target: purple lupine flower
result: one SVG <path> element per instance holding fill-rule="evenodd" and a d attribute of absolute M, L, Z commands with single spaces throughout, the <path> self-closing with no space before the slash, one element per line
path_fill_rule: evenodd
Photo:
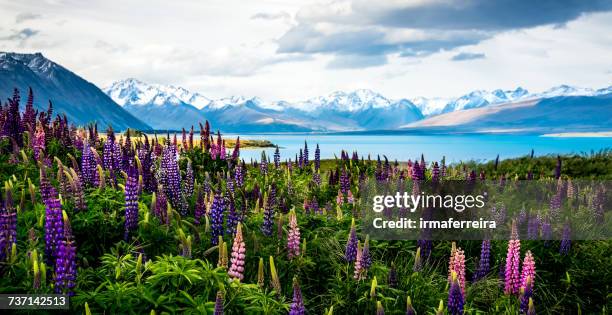
<path fill-rule="evenodd" d="M 510 240 L 508 246 L 508 250 L 506 258 L 505 277 L 505 283 L 504 290 L 505 294 L 519 294 L 520 280 L 519 268 L 520 262 L 520 241 L 518 238 L 518 233 L 517 229 L 516 222 L 513 222 L 512 227 L 512 231 Z"/>
<path fill-rule="evenodd" d="M 434 182 L 435 183 L 439 181 L 440 175 L 440 171 L 439 166 L 437 160 L 434 164 L 432 171 L 432 182 Z"/>
<path fill-rule="evenodd" d="M 240 139 L 241 138 L 237 137 L 234 149 L 232 150 L 232 154 L 231 159 L 237 161 L 238 161 L 240 154 Z"/>
<path fill-rule="evenodd" d="M 191 160 L 188 160 L 185 173 L 185 178 L 183 182 L 183 186 L 184 194 L 186 198 L 190 198 L 193 194 L 194 190 L 194 176 L 192 164 Z"/>
<path fill-rule="evenodd" d="M 216 297 L 215 305 L 214 310 L 214 315 L 223 315 L 224 313 L 224 302 L 223 293 L 220 291 L 218 291 Z"/>
<path fill-rule="evenodd" d="M 305 313 L 305 308 L 303 299 L 300 287 L 296 276 L 293 279 L 293 298 L 289 313 L 289 315 L 304 315 Z"/>
<path fill-rule="evenodd" d="M 175 146 L 170 145 L 165 147 L 163 152 L 161 164 L 162 174 L 162 184 L 165 190 L 166 195 L 170 201 L 171 205 L 176 209 L 181 209 L 183 212 L 182 201 L 183 203 L 181 192 L 181 178 L 177 158 Z"/>
<path fill-rule="evenodd" d="M 421 172 L 419 163 L 415 162 L 412 167 L 412 169 L 411 176 L 412 180 L 420 180 L 421 178 Z"/>
<path fill-rule="evenodd" d="M 234 180 L 235 184 L 239 187 L 242 187 L 244 183 L 244 171 L 243 167 L 241 163 L 238 163 L 235 168 L 234 171 Z"/>
<path fill-rule="evenodd" d="M 85 142 L 83 146 L 82 154 L 81 159 L 81 172 L 83 179 L 84 184 L 88 185 L 92 185 L 95 177 L 96 169 L 96 165 L 95 158 L 90 148 L 89 143 Z"/>
<path fill-rule="evenodd" d="M 356 233 L 355 221 L 353 217 L 352 221 L 349 234 L 346 245 L 345 252 L 345 260 L 350 263 L 351 262 L 355 261 L 357 254 L 357 245 L 358 241 Z"/>
<path fill-rule="evenodd" d="M 346 168 L 344 168 L 340 177 L 340 188 L 343 194 L 346 195 L 350 189 L 350 181 L 349 176 L 346 170 Z"/>
<path fill-rule="evenodd" d="M 310 211 L 311 211 L 315 214 L 323 214 L 322 208 L 320 207 L 317 199 L 314 195 L 310 201 L 309 206 Z"/>
<path fill-rule="evenodd" d="M 521 287 L 520 298 L 520 313 L 523 314 L 527 314 L 529 309 L 529 305 L 532 297 L 533 295 L 533 282 L 531 277 L 527 277 L 525 283 L 525 285 Z"/>
<path fill-rule="evenodd" d="M 129 171 L 125 186 L 125 220 L 124 239 L 127 241 L 129 238 L 129 234 L 138 228 L 138 200 L 139 196 L 138 181 L 135 168 L 131 167 Z"/>
<path fill-rule="evenodd" d="M 303 167 L 308 167 L 309 165 L 309 151 L 308 146 L 306 140 L 305 143 L 303 154 Z"/>
<path fill-rule="evenodd" d="M 76 248 L 72 240 L 64 239 L 58 245 L 55 263 L 55 273 L 54 271 L 55 292 L 59 294 L 67 294 L 71 296 L 74 294 L 72 290 L 73 290 L 76 284 L 76 275 L 77 271 L 76 266 Z"/>
<path fill-rule="evenodd" d="M 232 247 L 232 251 L 230 261 L 231 263 L 230 268 L 228 271 L 228 275 L 233 279 L 237 279 L 242 280 L 244 276 L 245 254 L 246 250 L 245 243 L 243 237 L 242 231 L 242 227 L 240 223 L 238 223 Z"/>
<path fill-rule="evenodd" d="M 425 174 L 427 169 L 423 154 L 421 154 L 421 161 L 420 166 L 421 174 L 420 178 L 424 180 L 425 178 Z"/>
<path fill-rule="evenodd" d="M 54 187 L 49 187 L 49 196 L 45 201 L 46 208 L 45 215 L 45 256 L 51 261 L 51 259 L 56 258 L 57 250 L 59 243 L 63 240 L 64 233 L 61 204 L 58 198 L 58 194 Z"/>
<path fill-rule="evenodd" d="M 265 151 L 262 151 L 260 165 L 260 171 L 262 175 L 266 175 L 268 170 L 267 156 L 266 155 Z"/>
<path fill-rule="evenodd" d="M 170 223 L 170 219 L 171 219 L 168 215 L 168 201 L 163 189 L 162 190 L 160 186 L 156 194 L 156 201 L 154 206 L 153 213 L 156 217 L 158 217 L 161 223 L 169 225 Z"/>
<path fill-rule="evenodd" d="M 265 203 L 264 207 L 263 220 L 263 224 L 261 228 L 262 233 L 267 236 L 272 236 L 274 221 L 274 212 L 275 200 L 272 191 L 274 190 L 270 189 L 268 191 L 268 197 Z"/>
<path fill-rule="evenodd" d="M 274 156 L 274 165 L 275 169 L 278 169 L 280 166 L 280 153 L 278 145 L 277 145 L 275 149 Z"/>
<path fill-rule="evenodd" d="M 236 209 L 234 198 L 230 196 L 228 199 L 227 205 L 228 211 L 226 227 L 227 230 L 227 234 L 232 235 L 236 233 L 236 225 L 237 227 L 239 220 L 240 222 L 240 217 Z"/>
<path fill-rule="evenodd" d="M 564 255 L 568 254 L 571 247 L 571 228 L 569 224 L 570 223 L 565 223 L 563 228 L 562 239 L 560 245 L 560 254 Z"/>
<path fill-rule="evenodd" d="M 464 296 L 461 289 L 457 275 L 457 273 L 453 271 L 451 275 L 451 281 L 448 298 L 448 304 L 447 302 L 448 309 L 448 313 L 454 315 L 463 315 L 465 301 L 464 300 Z"/>
<path fill-rule="evenodd" d="M 223 225 L 225 208 L 224 198 L 218 193 L 215 193 L 211 207 L 211 241 L 213 245 L 217 245 L 219 237 L 224 235 Z"/>
<path fill-rule="evenodd" d="M 69 178 L 74 199 L 75 203 L 75 210 L 86 210 L 87 206 L 85 200 L 83 188 L 82 183 L 79 176 L 74 169 L 70 170 L 71 175 Z"/>
<path fill-rule="evenodd" d="M 525 257 L 523 263 L 520 281 L 520 287 L 527 287 L 528 285 L 527 280 L 531 278 L 531 289 L 533 289 L 534 282 L 535 278 L 535 262 L 532 253 L 528 250 L 525 255 Z"/>
<path fill-rule="evenodd" d="M 299 153 L 299 157 L 296 157 L 296 161 L 298 165 L 297 165 L 300 169 L 303 168 L 303 152 L 301 148 L 300 147 Z"/>
<path fill-rule="evenodd" d="M 369 241 L 369 235 L 367 235 L 365 240 L 363 249 L 362 250 L 362 260 L 361 264 L 363 269 L 367 272 L 367 270 L 371 267 L 372 263 L 372 258 L 370 250 Z"/>
<path fill-rule="evenodd" d="M 114 134 L 112 128 L 108 128 L 110 129 L 107 132 L 107 137 L 104 143 L 103 150 L 103 164 L 104 168 L 108 170 L 112 170 L 114 167 L 114 140 L 115 142 Z"/>
<path fill-rule="evenodd" d="M 17 243 L 17 215 L 16 211 L 14 211 L 12 203 L 12 198 L 10 195 L 10 191 L 7 191 L 7 197 L 5 201 L 4 207 L 0 208 L 0 261 L 4 260 L 10 256 L 11 249 L 13 245 Z"/>
<path fill-rule="evenodd" d="M 234 195 L 235 191 L 234 182 L 228 171 L 226 178 L 225 185 L 226 183 L 226 190 L 228 193 L 229 194 Z"/>
<path fill-rule="evenodd" d="M 152 168 L 153 164 L 153 160 L 152 152 L 150 148 L 148 148 L 148 141 L 145 137 L 146 142 L 145 143 L 145 147 L 138 150 L 138 157 L 140 161 L 142 168 L 142 178 L 143 182 L 144 190 L 148 192 L 152 192 L 156 190 L 157 184 L 153 175 Z"/>
<path fill-rule="evenodd" d="M 490 254 L 491 244 L 490 240 L 483 240 L 481 247 L 481 253 L 479 262 L 478 267 L 474 275 L 474 282 L 483 278 L 488 274 L 490 266 Z"/>
<path fill-rule="evenodd" d="M 316 146 L 314 159 L 315 169 L 315 170 L 319 170 L 320 168 L 320 149 L 318 143 Z M 353 153 L 356 154 L 356 152 Z"/>
<path fill-rule="evenodd" d="M 300 232 L 295 211 L 291 211 L 289 221 L 289 229 L 288 234 L 287 241 L 288 259 L 292 259 L 300 255 Z"/>
<path fill-rule="evenodd" d="M 204 216 L 206 212 L 206 206 L 202 189 L 198 189 L 198 193 L 195 206 L 194 213 L 194 223 L 197 225 L 201 224 L 201 220 Z"/>
<path fill-rule="evenodd" d="M 117 171 L 118 171 L 122 169 L 123 161 L 123 155 L 122 151 L 121 142 L 122 141 L 120 138 L 119 142 L 115 142 L 113 146 L 113 169 Z"/>

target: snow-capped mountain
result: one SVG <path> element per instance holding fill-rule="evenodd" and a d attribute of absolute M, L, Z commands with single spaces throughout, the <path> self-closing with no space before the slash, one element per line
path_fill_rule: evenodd
<path fill-rule="evenodd" d="M 55 113 L 66 114 L 70 121 L 78 125 L 84 125 L 91 122 L 97 122 L 100 129 L 104 129 L 110 124 L 117 130 L 132 128 L 143 130 L 152 129 L 148 125 L 123 109 L 96 86 L 60 65 L 48 59 L 40 53 L 28 54 L 0 52 L 0 97 L 6 98 L 12 94 L 15 87 L 21 91 L 23 100 L 30 86 L 33 90 L 34 107 L 39 110 L 47 110 L 48 102 L 52 100 Z"/>
<path fill-rule="evenodd" d="M 612 86 L 596 90 L 595 89 L 587 88 L 575 87 L 567 85 L 559 85 L 543 92 L 538 94 L 535 94 L 534 97 L 543 98 L 548 98 L 562 96 L 592 96 L 608 94 L 612 92 Z"/>
<path fill-rule="evenodd" d="M 452 99 L 436 97 L 432 98 L 416 97 L 409 100 L 421 111 L 424 116 L 429 116 L 439 114 L 444 108 Z"/>
<path fill-rule="evenodd" d="M 512 102 L 528 97 L 529 95 L 528 91 L 520 87 L 519 87 L 514 90 L 506 90 L 506 91 L 499 89 L 493 91 L 477 90 L 462 96 L 446 104 L 441 113 L 453 112 L 459 110 L 482 107 L 490 105 Z"/>
<path fill-rule="evenodd" d="M 127 79 L 115 82 L 108 87 L 103 89 L 105 93 L 109 95 L 115 102 L 122 106 L 129 105 L 163 105 L 172 104 L 176 105 L 185 104 L 189 104 L 199 109 L 209 104 L 212 101 L 199 93 L 193 93 L 181 87 L 175 87 L 170 85 L 150 84 L 132 78 Z"/>
<path fill-rule="evenodd" d="M 293 104 L 288 104 L 289 106 L 300 109 L 304 111 L 311 112 L 323 109 L 328 110 L 333 110 L 341 112 L 355 112 L 372 108 L 383 108 L 391 106 L 394 102 L 377 93 L 370 90 L 360 89 L 348 93 L 341 91 L 337 91 L 332 93 L 327 96 L 322 96 L 313 98 Z"/>

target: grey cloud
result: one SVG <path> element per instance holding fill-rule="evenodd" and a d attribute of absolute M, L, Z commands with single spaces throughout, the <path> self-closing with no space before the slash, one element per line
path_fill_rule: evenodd
<path fill-rule="evenodd" d="M 29 13 L 25 12 L 17 15 L 15 19 L 16 23 L 21 23 L 25 21 L 30 20 L 38 19 L 42 17 L 42 15 L 33 13 Z"/>
<path fill-rule="evenodd" d="M 278 53 L 330 54 L 335 56 L 346 55 L 358 55 L 367 56 L 397 53 L 403 57 L 420 57 L 443 51 L 476 44 L 492 37 L 501 32 L 544 25 L 562 27 L 568 22 L 588 13 L 612 10 L 612 1 L 602 0 L 587 1 L 575 0 L 546 0 L 538 1 L 518 0 L 474 0 L 465 2 L 453 1 L 437 1 L 425 2 L 409 5 L 400 3 L 394 4 L 361 0 L 352 0 L 349 9 L 341 13 L 322 7 L 301 10 L 296 16 L 297 24 L 290 29 L 278 39 Z M 420 36 L 405 37 L 391 41 L 385 36 L 397 30 L 409 30 L 420 32 Z M 456 58 L 474 57 L 482 58 L 485 56 L 465 56 L 461 55 Z M 362 58 L 366 67 L 371 59 Z"/>
<path fill-rule="evenodd" d="M 282 11 L 274 13 L 263 13 L 265 12 L 258 13 L 252 16 L 251 19 L 255 20 L 259 19 L 264 20 L 268 20 L 287 19 L 291 19 L 291 15 L 289 13 Z"/>
<path fill-rule="evenodd" d="M 483 53 L 474 53 L 464 52 L 460 52 L 452 57 L 451 60 L 454 61 L 462 61 L 478 59 L 485 59 L 486 55 Z"/>
<path fill-rule="evenodd" d="M 492 33 L 474 31 L 466 32 L 433 31 L 426 38 L 407 38 L 401 41 L 390 43 L 385 39 L 386 35 L 384 31 L 368 29 L 357 31 L 349 31 L 330 34 L 324 34 L 307 25 L 298 25 L 283 35 L 278 41 L 278 53 L 328 53 L 342 55 L 377 55 L 393 53 L 399 53 L 401 57 L 424 56 L 444 50 L 450 50 L 457 47 L 476 44 L 482 40 L 492 37 Z"/>
<path fill-rule="evenodd" d="M 534 27 L 542 25 L 562 25 L 581 16 L 582 14 L 612 10 L 612 2 L 608 0 L 595 0 L 591 1 L 573 0 L 543 0 L 539 1 L 525 0 L 475 0 L 471 1 L 444 1 L 424 3 L 422 5 L 404 6 L 382 10 L 372 20 L 376 24 L 398 27 L 428 29 L 456 29 L 505 30 Z M 369 6 L 365 3 L 358 3 L 355 10 L 367 10 Z"/>

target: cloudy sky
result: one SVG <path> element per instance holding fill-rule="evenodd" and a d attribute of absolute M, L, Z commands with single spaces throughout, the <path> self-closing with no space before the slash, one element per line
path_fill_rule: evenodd
<path fill-rule="evenodd" d="M 0 51 L 40 52 L 101 87 L 123 78 L 134 77 L 147 82 L 178 85 L 215 98 L 233 95 L 258 96 L 268 100 L 298 100 L 339 90 L 372 89 L 392 98 L 423 96 L 456 96 L 475 89 L 509 89 L 521 86 L 535 92 L 560 84 L 568 84 L 586 87 L 604 87 L 612 84 L 612 0 L 550 0 L 533 1 L 505 0 L 468 0 L 464 1 L 434 0 L 341 1 L 287 0 L 250 1 L 215 0 L 167 1 L 155 0 L 113 1 L 105 0 L 83 1 L 76 0 L 16 1 L 0 0 Z"/>

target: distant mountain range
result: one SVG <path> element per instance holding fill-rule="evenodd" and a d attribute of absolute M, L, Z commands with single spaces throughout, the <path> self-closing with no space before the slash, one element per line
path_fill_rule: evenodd
<path fill-rule="evenodd" d="M 295 102 L 280 101 L 268 102 L 255 97 L 249 98 L 238 96 L 216 99 L 175 86 L 145 83 L 136 79 L 127 79 L 115 82 L 102 90 L 61 66 L 47 59 L 39 53 L 32 54 L 0 53 L 0 95 L 10 96 L 15 86 L 26 92 L 29 85 L 34 89 L 36 108 L 46 109 L 48 99 L 52 100 L 56 111 L 66 113 L 71 120 L 81 125 L 95 121 L 104 127 L 109 124 L 117 129 L 134 128 L 144 130 L 179 130 L 209 120 L 214 127 L 226 132 L 285 132 L 402 130 L 431 128 L 477 130 L 492 129 L 549 130 L 554 127 L 590 130 L 611 129 L 612 86 L 597 90 L 560 85 L 542 93 L 531 93 L 520 87 L 513 90 L 477 90 L 456 98 L 412 98 L 390 99 L 371 90 L 337 91 L 328 95 Z"/>
<path fill-rule="evenodd" d="M 109 96 L 128 111 L 158 129 L 167 129 L 186 128 L 206 119 L 227 131 L 240 132 L 260 132 L 321 131 L 384 129 L 394 128 L 423 118 L 421 111 L 408 99 L 390 100 L 377 93 L 367 90 L 358 90 L 350 93 L 335 92 L 325 97 L 319 97 L 296 103 L 282 101 L 267 103 L 258 98 L 233 97 L 213 100 L 197 93 L 192 93 L 182 88 L 146 83 L 133 78 L 115 82 L 104 90 Z"/>
<path fill-rule="evenodd" d="M 28 92 L 28 87 L 32 87 L 34 94 L 34 107 L 39 110 L 46 110 L 51 99 L 55 113 L 64 113 L 74 124 L 83 125 L 96 121 L 101 128 L 111 125 L 120 131 L 129 127 L 144 130 L 152 128 L 135 117 L 117 104 L 97 87 L 93 84 L 83 79 L 74 73 L 46 58 L 41 53 L 29 54 L 24 54 L 0 52 L 0 99 L 5 99 L 13 95 L 13 89 L 17 88 L 24 94 Z M 22 100 L 26 96 L 22 94 Z"/>
<path fill-rule="evenodd" d="M 612 128 L 607 119 L 611 111 L 609 99 L 603 96 L 612 95 L 612 87 L 597 90 L 573 87 L 566 85 L 557 86 L 542 93 L 531 93 L 520 87 L 513 90 L 474 91 L 457 98 L 423 98 L 392 100 L 370 90 L 358 90 L 351 92 L 336 91 L 328 95 L 297 102 L 278 101 L 274 102 L 265 102 L 258 98 L 233 97 L 220 99 L 210 99 L 198 93 L 193 93 L 179 87 L 151 84 L 134 79 L 128 79 L 116 82 L 103 90 L 127 110 L 156 128 L 167 129 L 187 128 L 205 119 L 226 130 L 237 132 L 338 131 L 390 130 L 408 128 L 448 128 L 455 129 L 459 127 L 489 129 L 500 128 L 504 125 L 521 130 L 544 130 L 552 128 L 552 123 L 582 129 Z M 546 104 L 557 104 L 555 108 Z M 517 108 L 522 108 L 519 116 Z M 500 113 L 495 116 L 491 113 Z"/>

